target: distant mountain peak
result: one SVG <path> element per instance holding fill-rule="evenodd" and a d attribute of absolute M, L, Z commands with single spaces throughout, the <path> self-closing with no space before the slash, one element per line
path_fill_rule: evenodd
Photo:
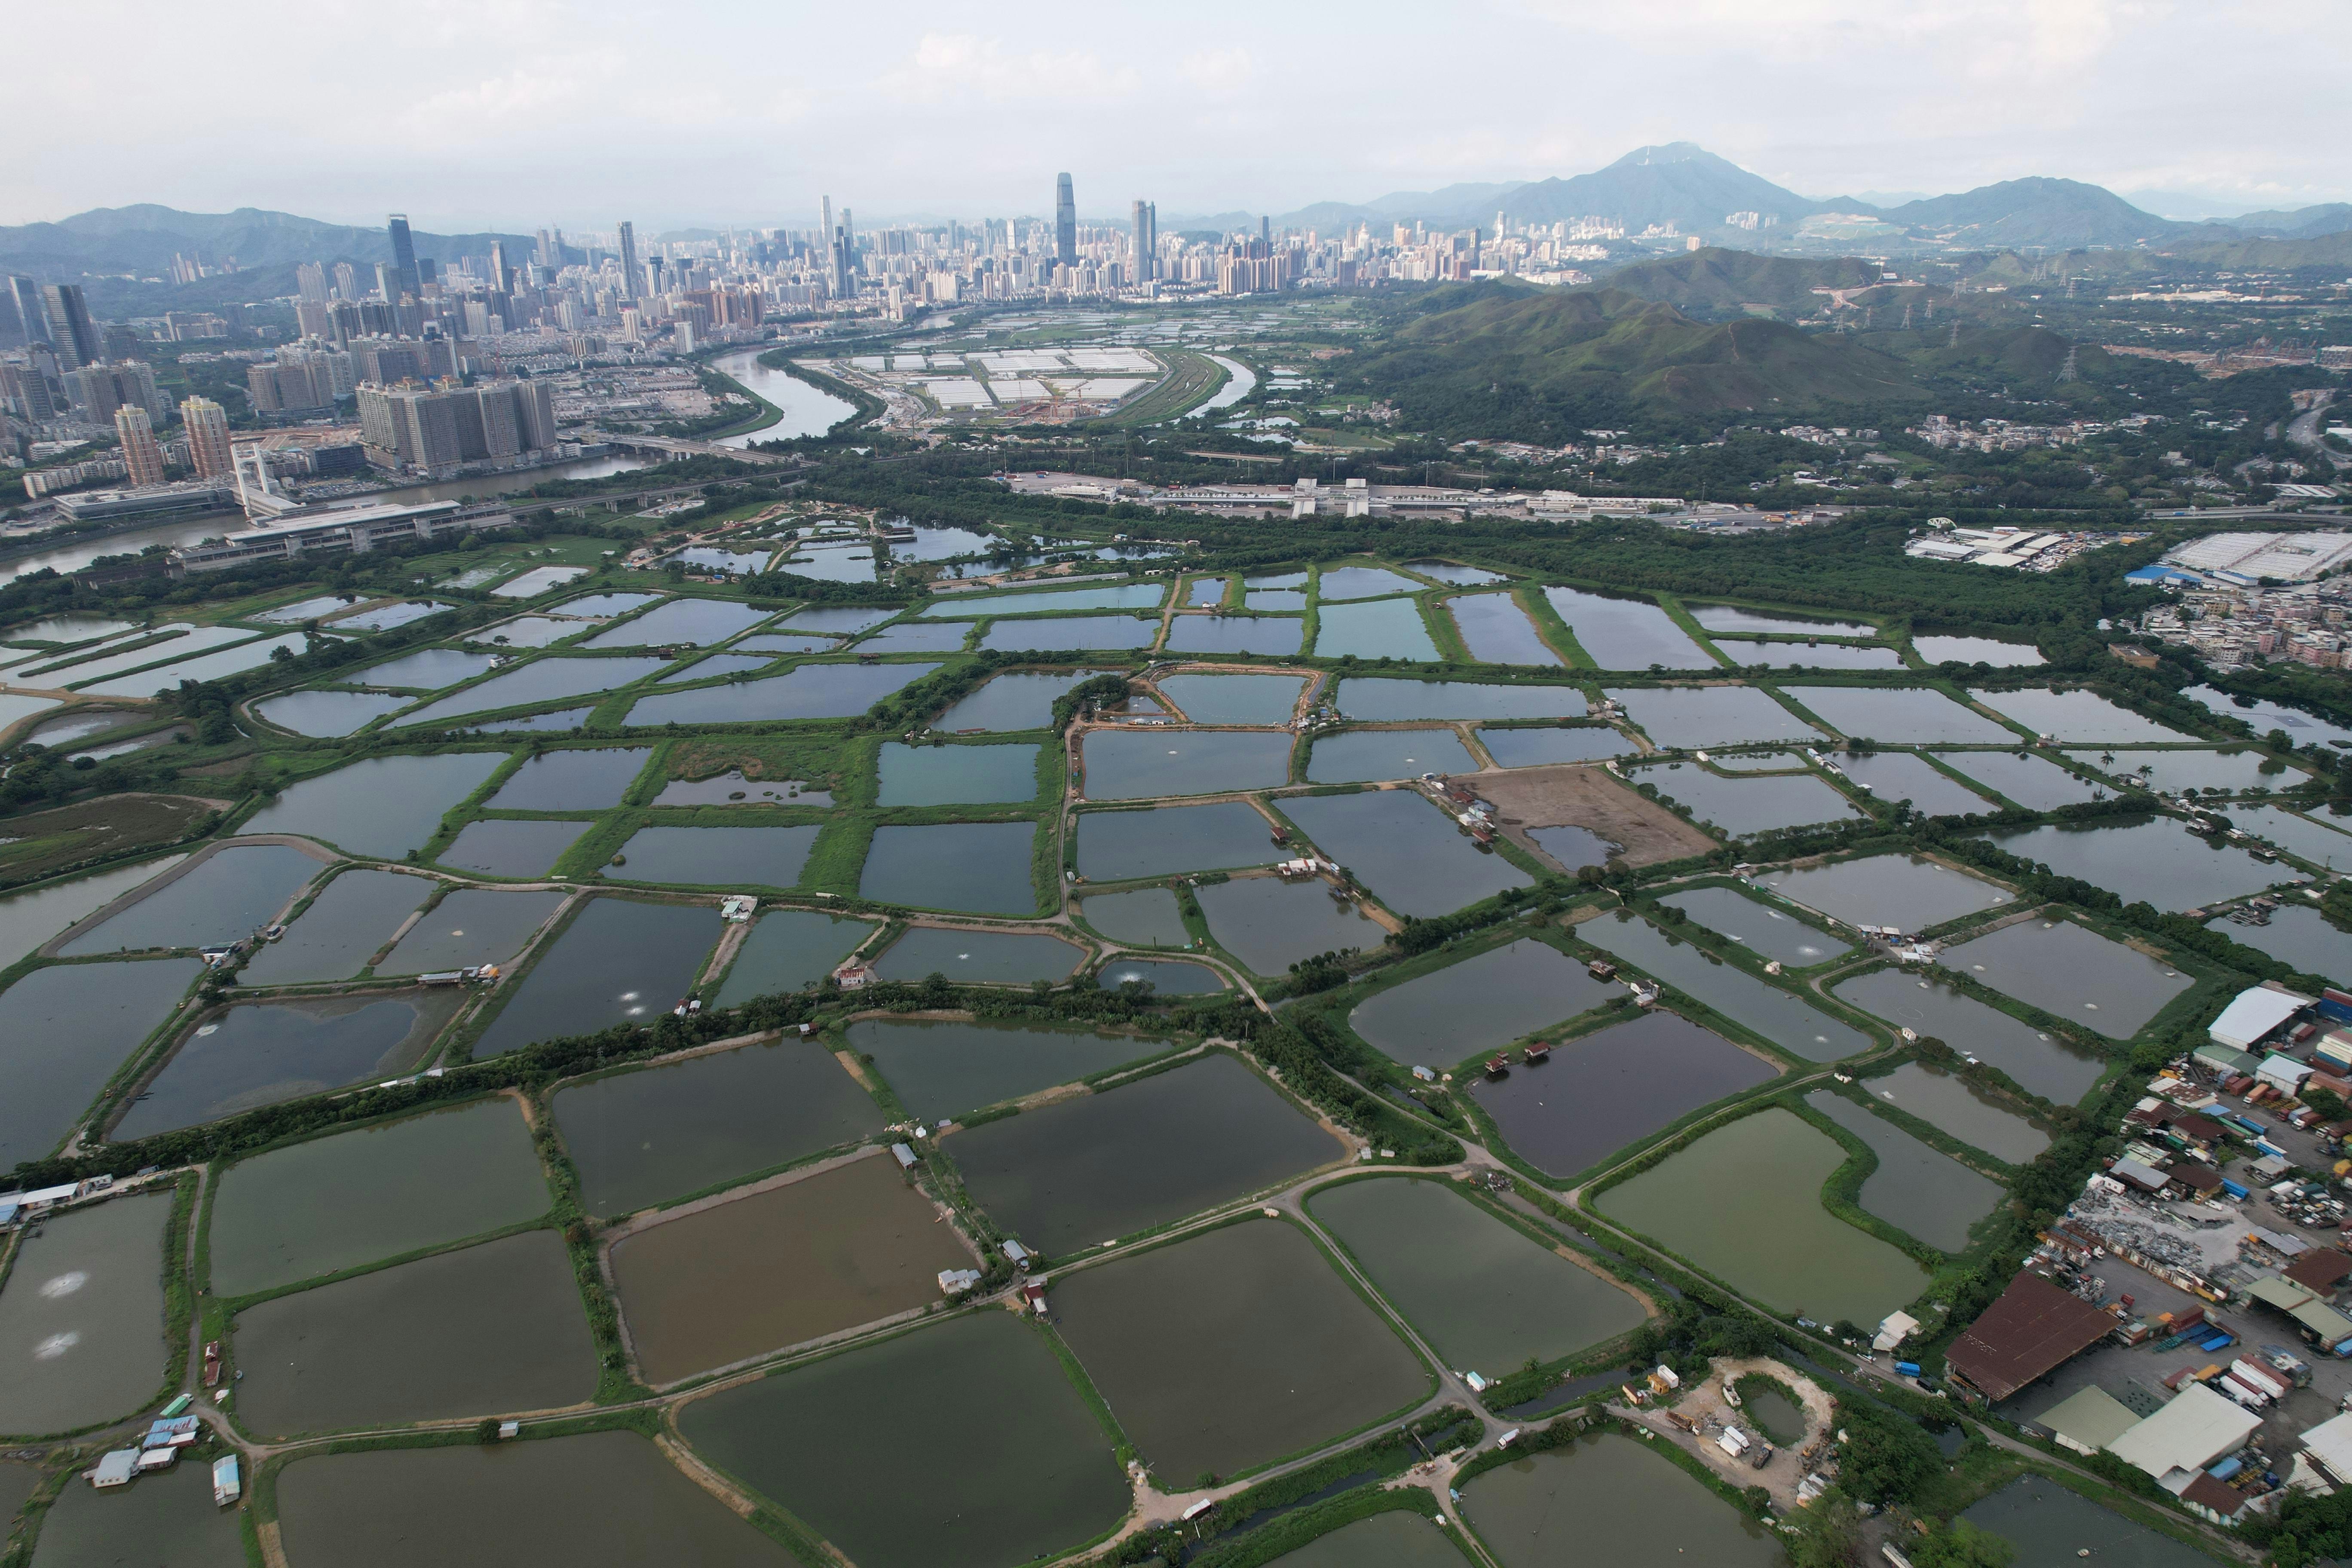
<path fill-rule="evenodd" d="M 1727 161 L 1691 142 L 1675 142 L 1668 143 L 1643 146 L 1636 149 L 1607 166 L 1612 169 L 1626 167 L 1688 163 L 1707 163 L 1735 167 Z"/>

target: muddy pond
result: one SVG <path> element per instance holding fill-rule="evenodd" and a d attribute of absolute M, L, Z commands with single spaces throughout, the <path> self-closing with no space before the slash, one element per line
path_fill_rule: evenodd
<path fill-rule="evenodd" d="M 1092 1077 L 1166 1052 L 1169 1042 L 1141 1037 L 992 1022 L 873 1018 L 852 1023 L 843 1031 L 847 1044 L 888 1084 L 903 1106 L 920 1121 L 934 1121 Z"/>

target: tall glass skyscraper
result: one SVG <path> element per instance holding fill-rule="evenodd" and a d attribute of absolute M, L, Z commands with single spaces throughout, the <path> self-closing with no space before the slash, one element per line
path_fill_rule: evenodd
<path fill-rule="evenodd" d="M 1059 265 L 1075 267 L 1077 261 L 1076 216 L 1072 176 L 1065 171 L 1056 176 L 1056 260 Z"/>
<path fill-rule="evenodd" d="M 394 283 L 413 299 L 422 299 L 422 286 L 408 221 L 404 215 L 391 215 L 388 223 L 388 232 L 394 257 Z M 387 302 L 396 302 L 396 295 L 387 294 Z"/>
<path fill-rule="evenodd" d="M 641 280 L 633 222 L 622 221 L 618 228 L 618 241 L 625 297 L 633 300 L 640 297 Z"/>

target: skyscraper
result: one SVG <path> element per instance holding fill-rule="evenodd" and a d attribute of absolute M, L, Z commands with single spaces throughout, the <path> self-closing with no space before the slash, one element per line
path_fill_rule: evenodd
<path fill-rule="evenodd" d="M 40 291 L 50 339 L 63 368 L 70 370 L 102 363 L 100 337 L 89 315 L 79 285 L 43 285 Z"/>
<path fill-rule="evenodd" d="M 322 305 L 328 298 L 329 286 L 325 268 L 321 263 L 314 261 L 299 264 L 297 270 L 298 285 L 302 301 Z"/>
<path fill-rule="evenodd" d="M 1138 198 L 1132 205 L 1135 279 L 1139 284 L 1156 279 L 1156 205 Z"/>
<path fill-rule="evenodd" d="M 115 409 L 114 419 L 131 484 L 134 487 L 158 485 L 166 481 L 167 473 L 163 452 L 153 435 L 152 423 L 145 409 L 128 402 Z"/>
<path fill-rule="evenodd" d="M 510 277 L 505 256 L 503 241 L 493 240 L 490 247 L 489 257 L 491 273 L 490 289 L 495 293 L 505 293 L 509 288 Z"/>
<path fill-rule="evenodd" d="M 193 395 L 184 400 L 180 406 L 193 468 L 197 478 L 230 477 L 235 470 L 226 412 L 219 404 L 203 396 Z"/>
<path fill-rule="evenodd" d="M 1075 267 L 1077 259 L 1076 244 L 1076 226 L 1072 176 L 1065 171 L 1056 176 L 1055 258 L 1058 265 Z"/>
<path fill-rule="evenodd" d="M 11 274 L 6 279 L 6 291 L 26 343 L 49 343 L 50 338 L 37 285 L 32 278 Z"/>
<path fill-rule="evenodd" d="M 418 271 L 409 224 L 404 215 L 391 215 L 388 221 L 388 232 L 394 257 L 394 281 L 398 289 L 413 298 L 422 298 L 422 281 Z M 397 294 L 387 293 L 387 300 L 396 300 Z"/>
<path fill-rule="evenodd" d="M 633 222 L 624 221 L 619 224 L 618 238 L 624 297 L 632 300 L 639 299 L 641 281 Z"/>

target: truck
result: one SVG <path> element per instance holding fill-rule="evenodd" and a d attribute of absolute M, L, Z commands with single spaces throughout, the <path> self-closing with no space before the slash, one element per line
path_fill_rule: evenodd
<path fill-rule="evenodd" d="M 2259 1349 L 2266 1365 L 2296 1387 L 2309 1386 L 2312 1373 L 2310 1365 L 2286 1347 L 2274 1344 L 2263 1344 Z"/>

